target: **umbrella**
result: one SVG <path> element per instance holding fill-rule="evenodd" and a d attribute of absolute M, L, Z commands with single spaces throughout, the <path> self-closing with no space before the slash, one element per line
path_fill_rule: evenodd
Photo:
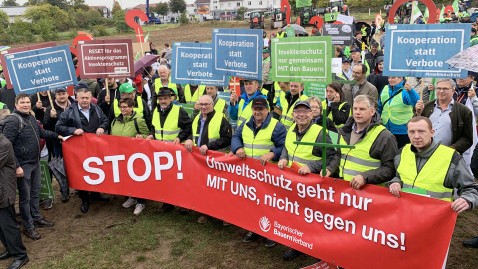
<path fill-rule="evenodd" d="M 137 75 L 141 73 L 145 67 L 152 65 L 155 61 L 156 62 L 159 57 L 159 55 L 156 55 L 150 54 L 144 56 L 135 62 L 134 65 L 135 75 Z"/>
<path fill-rule="evenodd" d="M 476 45 L 468 48 L 453 56 L 449 59 L 445 61 L 448 64 L 453 67 L 460 69 L 464 69 L 469 71 L 478 72 L 478 45 Z"/>
<path fill-rule="evenodd" d="M 297 24 L 290 24 L 290 28 L 291 27 L 295 30 L 295 34 L 298 35 L 302 35 L 307 34 L 307 33 L 304 27 L 301 26 Z M 289 26 L 286 26 L 282 28 L 284 32 L 285 30 L 286 32 L 286 28 Z"/>

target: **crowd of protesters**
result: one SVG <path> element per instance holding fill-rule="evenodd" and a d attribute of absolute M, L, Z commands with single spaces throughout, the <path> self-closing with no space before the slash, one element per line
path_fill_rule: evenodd
<path fill-rule="evenodd" d="M 219 150 L 240 158 L 254 158 L 262 163 L 275 162 L 280 169 L 297 163 L 299 176 L 322 171 L 322 147 L 298 145 L 294 141 L 321 142 L 324 135 L 327 142 L 356 146 L 352 149 L 326 149 L 326 175 L 349 181 L 352 188 L 359 189 L 368 184 L 383 184 L 398 198 L 402 188 L 417 188 L 434 198 L 451 202 L 451 209 L 459 213 L 478 206 L 478 186 L 474 180 L 478 175 L 478 156 L 473 156 L 477 141 L 476 116 L 478 109 L 478 99 L 475 92 L 476 74 L 471 72 L 465 77 L 454 80 L 446 79 L 407 78 L 383 75 L 383 45 L 377 30 L 356 31 L 352 46 L 335 46 L 335 57 L 342 58 L 342 72 L 335 75 L 335 81 L 327 85 L 325 98 L 307 95 L 304 83 L 271 81 L 270 74 L 272 66 L 268 41 L 263 50 L 263 80 L 241 79 L 239 92 L 228 85 L 222 87 L 207 85 L 182 85 L 171 82 L 171 61 L 172 51 L 168 43 L 159 53 L 152 42 L 148 53 L 159 55 L 158 62 L 143 68 L 144 72 L 136 77 L 117 79 L 80 79 L 70 97 L 65 87 L 28 96 L 24 94 L 17 95 L 3 84 L 0 93 L 1 128 L 0 141 L 0 187 L 9 186 L 10 193 L 0 199 L 0 237 L 6 249 L 0 255 L 0 259 L 15 258 L 11 268 L 19 268 L 29 261 L 19 233 L 12 223 L 16 218 L 13 206 L 18 187 L 21 222 L 24 235 L 33 240 L 42 238 L 36 228 L 53 227 L 54 223 L 43 218 L 40 212 L 40 183 L 39 160 L 42 152 L 46 153 L 49 162 L 62 157 L 61 141 L 63 137 L 88 133 L 131 137 L 180 143 L 188 150 L 198 147 L 202 155 L 207 155 L 208 150 Z M 108 197 L 100 193 L 77 190 L 81 202 L 80 211 L 86 215 L 93 201 L 108 201 Z M 147 201 L 138 197 L 127 197 L 122 205 L 125 209 L 134 206 L 133 215 L 143 214 Z M 68 183 L 58 179 L 62 202 L 67 203 L 74 192 L 68 189 Z M 302 253 L 289 248 L 284 254 L 285 261 L 293 259 Z M 478 248 L 478 236 L 462 243 L 468 247 Z M 259 239 L 258 235 L 248 232 L 243 241 L 249 242 Z M 175 209 L 174 205 L 164 203 L 160 212 L 167 212 Z M 473 23 L 471 43 L 478 42 L 476 35 L 476 24 Z M 54 201 L 48 200 L 42 202 L 46 210 L 53 208 Z M 272 247 L 277 244 L 270 239 L 264 239 L 265 247 Z M 424 165 L 415 161 L 419 158 L 435 160 Z M 197 221 L 204 224 L 210 218 L 201 215 Z M 272 38 L 287 38 L 281 30 Z M 3 178 L 19 178 L 16 182 L 3 180 Z M 326 117 L 326 126 L 322 126 L 322 117 Z M 448 156 L 438 161 L 437 156 Z M 434 181 L 426 177 L 433 174 Z M 48 94 L 53 96 L 51 104 Z"/>

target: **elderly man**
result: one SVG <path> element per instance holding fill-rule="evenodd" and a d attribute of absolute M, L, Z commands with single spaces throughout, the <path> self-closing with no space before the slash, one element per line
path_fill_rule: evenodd
<path fill-rule="evenodd" d="M 184 88 L 184 94 L 183 99 L 180 99 L 180 103 L 193 104 L 195 104 L 198 100 L 200 96 L 204 95 L 206 86 L 204 85 L 200 85 L 186 84 Z"/>
<path fill-rule="evenodd" d="M 297 171 L 301 175 L 305 175 L 311 173 L 320 173 L 322 166 L 322 148 L 317 146 L 302 145 L 294 144 L 294 141 L 318 143 L 322 143 L 324 132 L 321 126 L 314 123 L 313 120 L 313 113 L 310 104 L 306 102 L 297 102 L 294 106 L 293 116 L 295 122 L 288 130 L 285 141 L 285 145 L 283 149 L 277 166 L 282 169 L 286 166 L 290 166 L 294 163 L 301 167 Z M 332 148 L 328 148 L 326 152 L 327 159 L 326 163 L 327 167 L 327 172 L 326 176 L 330 176 L 332 171 L 335 171 L 336 167 L 332 161 L 334 159 L 336 152 Z M 289 248 L 283 254 L 283 260 L 292 260 L 299 256 L 301 253 L 295 249 Z M 327 134 L 326 139 L 327 143 L 332 143 Z"/>
<path fill-rule="evenodd" d="M 202 155 L 206 155 L 208 150 L 218 150 L 230 147 L 232 134 L 231 133 L 231 127 L 223 113 L 215 111 L 213 107 L 213 99 L 208 95 L 204 95 L 199 98 L 197 105 L 200 107 L 201 113 L 196 116 L 192 124 L 192 131 L 193 139 L 186 140 L 185 145 L 186 149 L 192 152 L 192 146 L 198 146 Z"/>
<path fill-rule="evenodd" d="M 169 88 L 173 90 L 175 94 L 173 100 L 182 100 L 183 98 L 183 91 L 181 85 L 177 84 L 171 82 L 171 78 L 170 76 L 171 70 L 165 65 L 161 65 L 158 70 L 159 78 L 154 79 L 154 87 L 155 91 L 152 99 L 152 103 L 153 111 L 157 104 L 157 97 L 159 92 L 161 88 L 165 87 Z"/>
<path fill-rule="evenodd" d="M 378 103 L 378 111 L 386 128 L 394 135 L 397 141 L 398 149 L 410 142 L 407 133 L 407 123 L 413 116 L 413 109 L 420 97 L 416 91 L 411 86 L 409 82 L 405 82 L 403 77 L 390 76 L 388 79 L 389 84 L 384 87 L 381 93 Z"/>
<path fill-rule="evenodd" d="M 279 105 L 282 109 L 282 113 L 280 122 L 288 129 L 292 126 L 294 122 L 293 113 L 293 108 L 296 103 L 302 101 L 302 102 L 307 100 L 309 97 L 303 94 L 304 87 L 303 83 L 297 82 L 290 82 L 290 91 L 280 96 Z"/>
<path fill-rule="evenodd" d="M 48 221 L 43 218 L 39 210 L 39 205 L 41 185 L 40 165 L 39 161 L 40 155 L 40 138 L 51 139 L 62 139 L 62 136 L 50 131 L 45 130 L 40 127 L 36 120 L 31 114 L 31 104 L 30 97 L 25 94 L 18 94 L 15 100 L 15 108 L 13 115 L 9 116 L 5 119 L 3 133 L 8 140 L 12 143 L 14 149 L 16 165 L 16 174 L 18 179 L 17 186 L 18 184 L 20 211 L 22 222 L 25 229 L 24 234 L 35 241 L 41 238 L 40 234 L 34 229 L 37 227 L 51 227 L 55 224 Z"/>
<path fill-rule="evenodd" d="M 420 99 L 415 106 L 417 115 L 421 115 L 430 119 L 434 130 L 434 138 L 436 142 L 454 149 L 459 153 L 462 154 L 472 146 L 473 142 L 472 113 L 467 107 L 460 103 L 455 101 L 453 97 L 455 86 L 455 82 L 450 79 L 439 79 L 435 87 L 437 99 L 424 104 Z"/>
<path fill-rule="evenodd" d="M 359 48 L 355 48 L 351 50 L 350 59 L 351 57 L 351 62 L 350 64 L 352 68 L 357 65 L 362 63 L 361 53 L 361 49 Z M 366 70 L 365 74 L 367 72 Z"/>
<path fill-rule="evenodd" d="M 395 176 L 389 183 L 390 192 L 397 197 L 400 197 L 400 191 L 408 191 L 401 188 L 406 188 L 410 191 L 421 194 L 428 195 L 433 198 L 451 202 L 451 209 L 459 213 L 463 212 L 478 205 L 478 186 L 460 154 L 451 148 L 440 144 L 433 138 L 435 131 L 430 120 L 425 117 L 419 116 L 411 119 L 408 124 L 408 133 L 411 143 L 406 145 L 395 158 L 394 163 L 397 171 Z M 458 190 L 459 198 L 453 201 L 454 188 Z"/>
<path fill-rule="evenodd" d="M 218 113 L 222 113 L 228 117 L 228 115 L 226 115 L 228 109 L 228 105 L 226 101 L 220 98 L 218 94 L 218 90 L 217 86 L 209 85 L 207 85 L 205 89 L 205 94 L 209 96 L 213 99 L 214 105 L 213 103 L 214 110 L 218 112 Z M 201 107 L 196 102 L 195 107 L 193 113 L 193 118 L 195 118 L 200 112 Z"/>
<path fill-rule="evenodd" d="M 17 181 L 16 172 L 16 164 L 13 146 L 9 140 L 0 132 L 0 188 L 3 192 L 0 192 L 0 239 L 6 251 L 0 253 L 0 260 L 4 260 L 14 256 L 12 264 L 7 268 L 20 268 L 29 261 L 25 247 L 23 244 L 19 227 L 16 221 L 16 217 L 14 205 L 16 198 Z M 5 116 L 9 113 L 8 109 L 0 109 L 0 120 L 3 120 Z"/>
<path fill-rule="evenodd" d="M 395 174 L 395 170 L 393 164 L 393 160 L 398 151 L 396 139 L 381 123 L 380 117 L 375 108 L 375 102 L 370 96 L 362 95 L 355 97 L 353 108 L 353 117 L 349 118 L 343 127 L 339 129 L 339 143 L 343 145 L 355 145 L 354 149 L 339 149 L 335 162 L 340 163 L 339 168 L 339 176 L 345 180 L 350 182 L 352 188 L 359 189 L 366 184 L 380 184 L 392 179 Z"/>
<path fill-rule="evenodd" d="M 344 84 L 342 88 L 344 95 L 345 99 L 352 108 L 353 106 L 353 101 L 356 96 L 361 95 L 367 95 L 371 97 L 376 103 L 378 99 L 378 92 L 375 86 L 366 80 L 367 67 L 363 64 L 360 63 L 352 67 L 352 75 L 354 80 L 354 84 Z"/>
<path fill-rule="evenodd" d="M 235 92 L 232 92 L 230 99 L 229 113 L 232 120 L 237 120 L 237 126 L 240 126 L 243 122 L 248 120 L 252 115 L 252 111 L 251 107 L 253 98 L 260 97 L 267 99 L 267 97 L 260 92 L 259 88 L 259 84 L 257 80 L 244 79 L 244 83 L 245 93 L 238 97 Z"/>
<path fill-rule="evenodd" d="M 104 134 L 109 125 L 108 119 L 104 114 L 100 107 L 92 103 L 91 104 L 92 94 L 87 88 L 82 87 L 77 90 L 76 97 L 77 103 L 70 105 L 60 116 L 56 124 L 55 128 L 57 132 L 64 136 L 79 135 L 86 133 L 95 133 L 98 135 Z M 89 209 L 91 199 L 93 198 L 97 200 L 109 200 L 101 197 L 99 193 L 79 190 L 78 193 L 82 201 L 80 209 L 82 213 L 87 213 Z"/>

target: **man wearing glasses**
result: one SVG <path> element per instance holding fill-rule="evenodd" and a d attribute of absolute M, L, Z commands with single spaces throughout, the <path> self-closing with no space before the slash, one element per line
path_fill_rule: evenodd
<path fill-rule="evenodd" d="M 471 147 L 473 143 L 472 113 L 467 107 L 458 102 L 453 99 L 454 90 L 456 85 L 452 79 L 439 79 L 435 87 L 437 99 L 424 104 L 420 99 L 415 106 L 417 116 L 423 116 L 429 118 L 431 121 L 435 131 L 434 138 L 435 141 L 443 145 L 451 147 L 461 154 Z"/>
<path fill-rule="evenodd" d="M 355 64 L 352 69 L 352 73 L 353 79 L 355 83 L 353 84 L 344 84 L 342 88 L 344 93 L 344 97 L 348 104 L 353 108 L 353 101 L 356 96 L 361 95 L 368 95 L 376 102 L 378 98 L 378 92 L 375 86 L 366 80 L 367 67 L 363 64 Z"/>

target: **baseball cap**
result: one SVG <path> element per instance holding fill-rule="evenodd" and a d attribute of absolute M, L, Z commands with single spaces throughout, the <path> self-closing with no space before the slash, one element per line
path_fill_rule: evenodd
<path fill-rule="evenodd" d="M 297 102 L 294 106 L 294 110 L 295 109 L 300 106 L 304 106 L 310 109 L 311 108 L 309 103 L 305 101 L 299 101 L 301 102 Z"/>
<path fill-rule="evenodd" d="M 56 94 L 60 92 L 65 92 L 68 90 L 64 87 L 60 87 L 56 89 L 55 89 L 54 93 Z"/>
<path fill-rule="evenodd" d="M 257 97 L 252 100 L 252 108 L 268 108 L 268 104 L 267 100 L 261 97 Z"/>
<path fill-rule="evenodd" d="M 119 92 L 122 93 L 131 93 L 135 91 L 135 88 L 129 83 L 123 83 L 119 88 Z"/>
<path fill-rule="evenodd" d="M 349 58 L 345 57 L 342 57 L 342 63 L 348 62 L 349 64 L 351 62 Z"/>
<path fill-rule="evenodd" d="M 362 51 L 358 48 L 355 48 L 350 51 L 351 53 L 356 52 L 362 53 L 360 52 Z"/>
<path fill-rule="evenodd" d="M 84 83 L 78 83 L 78 84 L 74 86 L 74 89 L 75 91 L 81 89 L 88 89 L 88 85 Z"/>

